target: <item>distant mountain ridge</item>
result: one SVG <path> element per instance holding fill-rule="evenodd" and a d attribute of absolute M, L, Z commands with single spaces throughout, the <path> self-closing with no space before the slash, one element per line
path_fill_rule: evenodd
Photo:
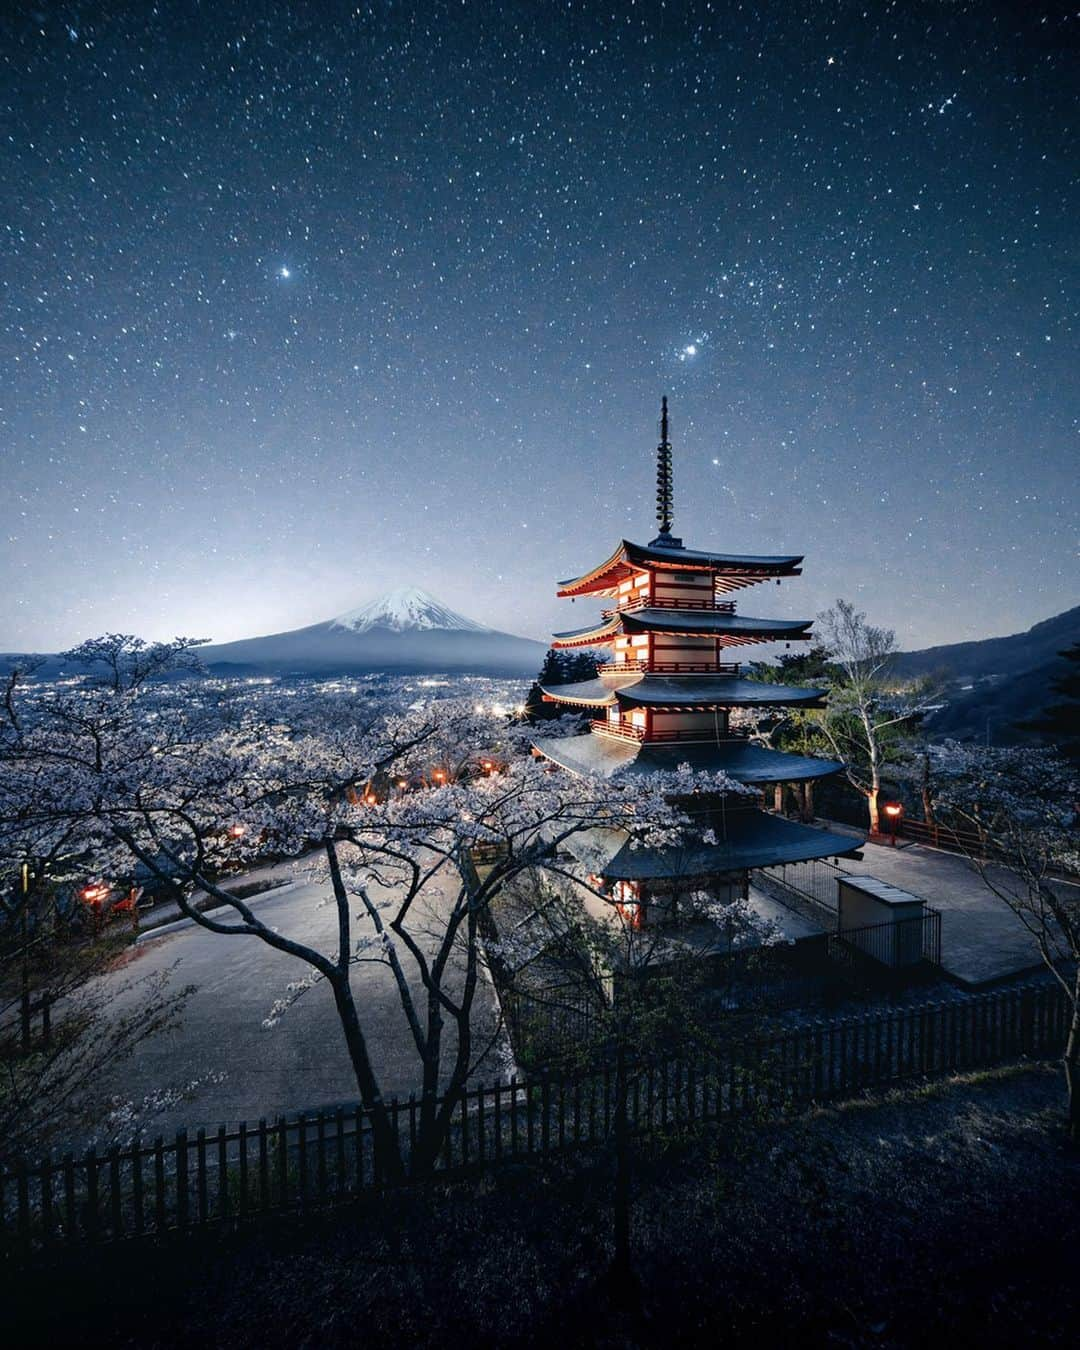
<path fill-rule="evenodd" d="M 1063 673 L 1067 664 L 1059 654 L 1080 639 L 1080 605 L 1037 624 L 1023 633 L 1003 637 L 940 646 L 898 655 L 893 670 L 904 679 L 943 673 L 951 685 L 941 709 L 927 719 L 927 729 L 933 737 L 972 740 L 998 745 L 1036 741 L 1039 736 L 1017 725 L 1038 715 L 1053 699 L 1052 682 Z"/>
<path fill-rule="evenodd" d="M 974 680 L 995 675 L 1004 676 L 1019 674 L 1056 659 L 1057 653 L 1080 638 L 1080 605 L 1039 623 L 1022 633 L 1001 637 L 944 645 L 898 654 L 893 663 L 895 673 L 904 677 L 916 677 L 942 671 L 947 672 L 954 678 L 966 676 Z"/>

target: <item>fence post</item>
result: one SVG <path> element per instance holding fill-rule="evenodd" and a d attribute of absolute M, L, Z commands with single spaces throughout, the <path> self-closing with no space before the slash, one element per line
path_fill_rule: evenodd
<path fill-rule="evenodd" d="M 198 1223 L 205 1226 L 208 1216 L 207 1163 L 206 1152 L 206 1138 L 205 1129 L 201 1127 L 197 1130 L 196 1145 L 197 1196 L 198 1204 Z"/>
<path fill-rule="evenodd" d="M 1020 1008 L 1020 1045 L 1021 1053 L 1026 1057 L 1032 1057 L 1034 1053 L 1034 990 L 1030 988 L 1025 988 L 1021 991 Z"/>
<path fill-rule="evenodd" d="M 114 1145 L 110 1151 L 109 1160 L 110 1211 L 111 1236 L 114 1240 L 122 1237 L 122 1207 L 120 1153 L 119 1147 Z"/>
<path fill-rule="evenodd" d="M 227 1146 L 226 1142 L 227 1134 L 225 1126 L 223 1122 L 219 1127 L 217 1141 L 218 1187 L 218 1197 L 219 1215 L 222 1220 L 227 1220 L 230 1212 L 229 1181 L 229 1176 L 227 1164 Z"/>

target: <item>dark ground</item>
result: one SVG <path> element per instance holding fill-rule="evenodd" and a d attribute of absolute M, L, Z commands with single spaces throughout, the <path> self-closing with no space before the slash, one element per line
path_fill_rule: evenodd
<path fill-rule="evenodd" d="M 507 1172 L 483 1182 L 395 1197 L 381 1214 L 338 1216 L 320 1227 L 203 1239 L 154 1253 L 114 1247 L 103 1259 L 20 1279 L 4 1297 L 5 1344 L 259 1347 L 414 1346 L 697 1346 L 733 1341 L 806 1346 L 999 1346 L 1075 1344 L 1080 1291 L 1080 1159 L 1061 1148 L 1061 1075 L 1049 1068 L 1023 1067 L 970 1076 L 831 1108 L 792 1121 L 711 1132 L 708 1137 L 652 1150 L 636 1162 L 634 1240 L 641 1300 L 612 1295 L 603 1278 L 610 1254 L 610 1178 L 603 1167 Z"/>

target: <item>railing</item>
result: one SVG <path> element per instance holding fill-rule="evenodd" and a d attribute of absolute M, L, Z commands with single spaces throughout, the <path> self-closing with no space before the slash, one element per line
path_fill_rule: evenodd
<path fill-rule="evenodd" d="M 828 953 L 831 958 L 849 965 L 859 960 L 868 960 L 892 970 L 908 968 L 924 962 L 940 966 L 941 956 L 941 912 L 925 906 L 924 914 L 915 918 L 845 929 L 828 935 Z"/>
<path fill-rule="evenodd" d="M 642 672 L 672 674 L 698 674 L 738 676 L 741 670 L 741 663 L 726 663 L 714 661 L 692 662 L 671 662 L 651 661 L 643 659 L 605 662 L 597 666 L 598 673 Z"/>
<path fill-rule="evenodd" d="M 132 1144 L 0 1172 L 0 1249 L 10 1265 L 43 1249 L 113 1242 L 257 1221 L 269 1214 L 303 1217 L 360 1199 L 389 1184 L 373 1145 L 371 1113 L 359 1107 L 189 1135 L 183 1130 L 171 1140 Z M 639 1138 L 736 1118 L 756 1119 L 813 1102 L 849 1098 L 864 1091 L 933 1075 L 981 1068 L 1018 1059 L 1056 1057 L 1065 1044 L 1070 1010 L 1063 990 L 1051 983 L 902 1008 L 877 1015 L 811 1021 L 762 1038 L 727 1041 L 709 1053 L 630 1065 L 626 1105 L 630 1128 Z M 613 1065 L 587 1073 L 478 1087 L 438 1102 L 449 1106 L 450 1126 L 440 1149 L 415 1176 L 484 1174 L 512 1160 L 537 1159 L 610 1144 L 617 1098 Z M 389 1122 L 409 1174 L 420 1122 L 418 1101 L 388 1103 Z"/>
<path fill-rule="evenodd" d="M 835 924 L 839 905 L 838 881 L 851 874 L 842 867 L 823 859 L 818 859 L 789 864 L 783 864 L 757 870 L 755 875 L 766 878 L 797 898 L 813 907 L 811 911 L 817 920 Z"/>
<path fill-rule="evenodd" d="M 979 855 L 985 852 L 986 842 L 975 830 L 958 829 L 911 818 L 905 815 L 900 820 L 898 831 L 900 836 L 950 851 Z"/>
<path fill-rule="evenodd" d="M 678 599 L 652 598 L 645 596 L 637 596 L 613 607 L 602 610 L 603 618 L 609 619 L 620 613 L 632 612 L 646 608 L 664 610 L 677 609 L 732 614 L 736 612 L 735 602 L 710 599 Z"/>
<path fill-rule="evenodd" d="M 747 738 L 745 733 L 736 733 L 729 730 L 721 736 L 708 729 L 651 730 L 623 722 L 609 722 L 603 719 L 591 719 L 590 727 L 599 734 L 636 742 L 659 743 L 696 742 L 713 744 L 731 741 L 743 741 Z"/>
<path fill-rule="evenodd" d="M 630 673 L 643 672 L 648 669 L 647 661 L 640 659 L 629 659 L 622 661 L 614 661 L 597 664 L 597 670 L 598 674 L 613 673 Z"/>

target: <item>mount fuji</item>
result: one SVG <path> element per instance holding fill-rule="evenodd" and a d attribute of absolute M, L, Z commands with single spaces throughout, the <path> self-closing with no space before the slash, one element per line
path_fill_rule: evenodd
<path fill-rule="evenodd" d="M 323 622 L 292 631 L 201 648 L 201 658 L 214 674 L 330 675 L 380 671 L 400 673 L 451 672 L 503 675 L 532 675 L 540 668 L 547 648 L 542 643 L 500 632 L 458 613 L 418 587 L 403 587 Z"/>

